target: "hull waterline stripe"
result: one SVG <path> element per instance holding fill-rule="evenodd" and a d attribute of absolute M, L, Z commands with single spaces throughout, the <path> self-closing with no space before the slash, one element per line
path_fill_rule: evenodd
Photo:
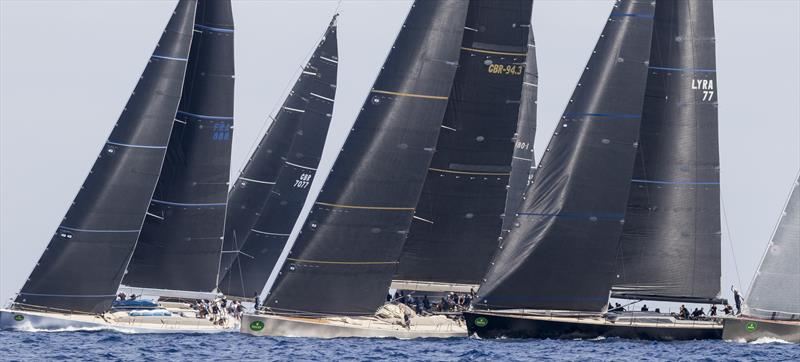
<path fill-rule="evenodd" d="M 152 58 L 162 59 L 169 60 L 184 61 L 188 61 L 188 58 L 179 58 L 175 57 L 163 56 L 153 54 L 151 57 Z"/>
<path fill-rule="evenodd" d="M 717 69 L 713 69 L 691 68 L 679 68 L 667 67 L 651 66 L 647 69 L 660 70 L 670 71 L 689 72 L 696 72 L 711 73 L 715 73 Z"/>
<path fill-rule="evenodd" d="M 312 92 L 310 92 L 310 95 L 330 102 L 334 102 L 334 100 L 330 98 L 325 97 Z"/>
<path fill-rule="evenodd" d="M 124 147 L 134 148 L 153 149 L 166 149 L 167 147 L 168 146 L 163 146 L 141 145 L 129 144 L 114 142 L 109 140 L 106 143 L 113 145 Z"/>
<path fill-rule="evenodd" d="M 434 168 L 429 168 L 430 171 L 432 171 L 444 173 L 461 174 L 467 175 L 488 176 L 507 176 L 511 174 L 509 173 L 501 173 L 479 172 L 474 172 L 458 171 L 442 169 Z"/>
<path fill-rule="evenodd" d="M 254 229 L 251 229 L 251 231 L 260 234 L 274 236 L 290 236 L 290 234 L 278 233 L 272 233 L 258 230 Z"/>
<path fill-rule="evenodd" d="M 227 33 L 234 33 L 234 29 L 229 29 L 213 27 L 199 24 L 195 24 L 195 28 L 212 31 L 214 32 Z"/>
<path fill-rule="evenodd" d="M 720 182 L 706 181 L 675 181 L 655 180 L 633 179 L 631 181 L 634 183 L 664 184 L 679 185 L 720 185 Z"/>
<path fill-rule="evenodd" d="M 284 161 L 285 163 L 286 164 L 300 168 L 309 170 L 314 171 L 316 171 L 316 168 L 313 168 L 305 166 L 300 165 L 286 161 Z"/>
<path fill-rule="evenodd" d="M 165 201 L 163 200 L 151 199 L 151 202 L 173 206 L 196 207 L 219 206 L 224 206 L 227 204 L 225 203 L 181 203 Z"/>
<path fill-rule="evenodd" d="M 410 93 L 398 92 L 386 91 L 382 90 L 372 89 L 371 92 L 375 93 L 391 95 L 407 97 L 418 98 L 428 99 L 443 100 L 447 100 L 449 96 L 440 96 L 426 95 Z"/>
<path fill-rule="evenodd" d="M 196 114 L 179 110 L 177 113 L 183 115 L 189 116 L 201 119 L 216 120 L 233 120 L 233 117 L 227 116 L 216 116 L 206 115 Z"/>
<path fill-rule="evenodd" d="M 91 233 L 137 233 L 141 231 L 139 229 L 121 230 L 112 230 L 90 229 L 83 229 L 73 228 L 64 226 L 60 226 L 56 229 L 61 229 L 71 231 Z"/>
<path fill-rule="evenodd" d="M 324 264 L 347 265 L 380 265 L 397 264 L 400 263 L 396 261 L 382 262 L 366 262 L 344 261 L 330 261 L 310 260 L 287 258 L 287 260 L 295 262 L 304 263 Z"/>
<path fill-rule="evenodd" d="M 276 182 L 263 181 L 244 177 L 239 177 L 240 180 L 262 184 L 274 185 Z"/>
<path fill-rule="evenodd" d="M 416 208 L 398 207 L 388 207 L 368 206 L 348 205 L 336 204 L 321 202 L 317 202 L 314 204 L 325 206 L 341 208 L 359 209 L 370 210 L 375 210 L 398 211 L 414 211 Z"/>
<path fill-rule="evenodd" d="M 461 50 L 487 54 L 500 55 L 515 56 L 524 57 L 528 54 L 524 53 L 504 52 L 493 51 L 478 49 L 475 48 L 461 47 Z"/>

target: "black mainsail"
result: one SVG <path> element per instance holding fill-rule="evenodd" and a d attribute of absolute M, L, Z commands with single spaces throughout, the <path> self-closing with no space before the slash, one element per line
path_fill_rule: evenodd
<path fill-rule="evenodd" d="M 650 49 L 654 3 L 626 0 L 617 2 L 545 152 L 515 220 L 512 231 L 503 241 L 478 292 L 477 306 L 492 308 L 519 308 L 599 312 L 605 308 L 615 269 L 614 257 L 621 233 L 638 137 Z"/>
<path fill-rule="evenodd" d="M 469 4 L 458 67 L 434 154 L 395 277 L 395 281 L 403 281 L 404 288 L 417 289 L 417 282 L 478 285 L 496 248 L 502 224 L 514 148 L 513 140 L 517 125 L 523 76 L 525 69 L 532 0 L 501 1 L 471 0 Z"/>
<path fill-rule="evenodd" d="M 535 171 L 534 143 L 537 124 L 538 69 L 536 58 L 536 48 L 532 28 L 528 36 L 528 46 L 523 84 L 520 102 L 519 115 L 515 137 L 515 143 L 508 188 L 502 228 L 501 238 L 507 236 L 514 224 L 515 216 L 522 202 L 525 191 L 530 183 Z"/>
<path fill-rule="evenodd" d="M 790 320 L 800 320 L 800 173 L 798 173 L 788 200 L 756 274 L 751 284 L 750 290 L 745 300 L 744 314 L 767 319 Z"/>
<path fill-rule="evenodd" d="M 233 228 L 227 228 L 223 260 L 219 290 L 227 295 L 250 297 L 261 292 L 280 255 L 301 212 L 320 161 L 334 106 L 338 65 L 338 52 L 336 18 L 334 17 L 321 41 L 303 70 L 275 121 L 295 125 L 295 127 L 280 127 L 280 129 L 294 129 L 291 134 L 272 135 L 272 129 L 264 138 L 243 172 L 248 172 L 251 167 L 257 167 L 277 176 L 261 182 L 240 176 L 229 197 L 228 212 L 244 218 L 236 224 L 241 227 L 246 220 L 256 219 L 249 227 L 235 232 Z M 261 149 L 286 150 L 280 158 L 283 162 L 274 162 L 275 153 L 261 152 Z M 259 203 L 257 199 L 265 199 L 267 203 L 259 210 L 250 209 L 251 203 Z M 267 165 L 275 165 L 275 170 L 264 170 Z"/>
<path fill-rule="evenodd" d="M 211 292 L 216 286 L 224 226 L 232 143 L 234 85 L 234 30 L 230 0 L 199 0 L 197 7 L 193 37 L 182 97 L 174 123 L 164 164 L 134 254 L 123 282 L 127 286 L 188 291 Z"/>
<path fill-rule="evenodd" d="M 182 90 L 192 38 L 196 1 L 182 0 L 178 4 L 128 102 L 81 188 L 47 247 L 15 300 L 15 308 L 40 307 L 90 313 L 102 313 L 110 308 L 141 229 L 143 220 L 159 175 Z"/>
<path fill-rule="evenodd" d="M 459 0 L 415 2 L 364 104 L 299 236 L 293 244 L 264 304 L 273 311 L 344 315 L 372 315 L 383 301 L 396 268 L 433 154 L 459 58 L 460 44 L 463 34 L 468 2 Z"/>
<path fill-rule="evenodd" d="M 623 233 L 617 256 L 618 269 L 612 295 L 621 298 L 696 302 L 712 302 L 719 299 L 721 269 L 720 182 L 715 45 L 713 5 L 710 1 L 659 0 L 656 7 L 648 76 L 639 140 Z"/>

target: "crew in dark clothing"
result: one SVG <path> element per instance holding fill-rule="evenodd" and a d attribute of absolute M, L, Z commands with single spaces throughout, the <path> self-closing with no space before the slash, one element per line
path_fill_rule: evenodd
<path fill-rule="evenodd" d="M 736 308 L 736 313 L 737 315 L 741 314 L 741 297 L 738 290 L 731 286 L 732 292 L 733 290 L 735 304 Z"/>
<path fill-rule="evenodd" d="M 430 310 L 430 302 L 428 299 L 427 295 L 424 295 L 422 303 L 423 303 L 423 310 L 426 311 Z"/>
<path fill-rule="evenodd" d="M 710 307 L 710 311 L 709 315 L 712 317 L 718 316 L 717 315 L 717 307 L 716 305 L 712 305 L 711 309 Z"/>
<path fill-rule="evenodd" d="M 723 309 L 725 315 L 731 315 L 733 311 L 733 309 L 730 305 L 726 304 Z"/>
<path fill-rule="evenodd" d="M 685 306 L 686 305 L 681 305 L 679 311 L 679 317 L 682 319 L 689 319 L 690 316 L 688 310 Z"/>
<path fill-rule="evenodd" d="M 649 311 L 649 310 L 646 304 L 642 306 L 641 311 L 645 312 Z"/>
<path fill-rule="evenodd" d="M 401 293 L 400 295 L 399 291 L 396 291 L 394 295 L 393 300 L 395 302 L 399 302 L 401 297 Z"/>
<path fill-rule="evenodd" d="M 117 296 L 118 300 L 124 301 L 126 298 L 127 297 L 125 293 L 123 292 L 119 292 Z"/>
<path fill-rule="evenodd" d="M 388 293 L 387 292 L 386 301 L 387 302 L 391 302 L 392 298 L 392 295 Z"/>
<path fill-rule="evenodd" d="M 134 294 L 132 294 L 129 296 L 129 300 L 136 300 L 137 298 L 138 297 Z"/>
<path fill-rule="evenodd" d="M 259 310 L 260 306 L 259 294 L 260 293 L 256 292 L 254 294 L 254 309 L 255 311 Z"/>

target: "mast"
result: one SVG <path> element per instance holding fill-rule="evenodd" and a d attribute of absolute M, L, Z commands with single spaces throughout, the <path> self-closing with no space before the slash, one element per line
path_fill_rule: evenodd
<path fill-rule="evenodd" d="M 321 157 L 332 115 L 336 90 L 338 63 L 337 29 L 335 16 L 313 54 L 301 73 L 274 122 L 281 122 L 285 125 L 273 126 L 264 138 L 230 193 L 228 208 L 230 221 L 232 213 L 243 219 L 237 223 L 240 231 L 234 239 L 234 228 L 227 228 L 223 258 L 229 260 L 222 270 L 218 289 L 226 295 L 249 297 L 261 292 L 281 253 L 304 205 Z M 245 172 L 251 173 L 253 167 L 274 177 L 269 179 L 271 183 L 252 181 L 244 176 Z M 262 203 L 259 198 L 267 201 L 259 211 L 248 208 L 253 204 Z M 282 156 L 276 156 L 276 152 L 261 152 L 262 149 L 271 150 L 287 149 Z M 255 220 L 247 229 L 241 228 L 246 220 Z M 292 133 L 271 132 L 273 127 L 277 131 L 292 129 Z M 264 168 L 271 165 L 276 166 L 273 171 Z M 276 164 L 275 158 L 282 161 Z"/>
<path fill-rule="evenodd" d="M 721 268 L 720 173 L 718 131 L 718 111 L 713 6 L 712 1 L 658 0 L 656 7 L 648 76 L 640 136 L 626 213 L 626 220 L 618 252 L 617 278 L 614 283 L 613 296 L 632 299 L 666 300 L 680 302 L 719 302 Z"/>
<path fill-rule="evenodd" d="M 503 240 L 478 293 L 477 306 L 487 308 L 522 308 L 598 312 L 605 309 L 614 271 L 614 257 L 621 232 L 637 143 L 650 47 L 654 5 L 649 2 L 624 0 L 616 2 L 594 50 L 544 154 L 508 237 Z"/>
<path fill-rule="evenodd" d="M 538 82 L 538 71 L 536 57 L 536 50 L 533 32 L 531 28 L 528 37 L 526 63 L 519 112 L 513 157 L 512 156 L 511 170 L 505 207 L 501 237 L 507 236 L 511 229 L 517 212 L 521 204 L 526 189 L 531 181 L 535 171 L 534 144 L 536 129 Z"/>
<path fill-rule="evenodd" d="M 469 4 L 458 67 L 436 147 L 403 251 L 393 285 L 402 289 L 420 289 L 420 283 L 468 284 L 461 289 L 478 285 L 495 250 L 502 223 L 514 147 L 513 140 L 517 125 L 526 59 L 532 0 L 503 1 L 471 0 Z"/>
<path fill-rule="evenodd" d="M 745 301 L 744 313 L 751 316 L 769 319 L 788 320 L 800 320 L 800 273 L 800 172 L 799 172 L 782 214 L 751 285 L 750 290 Z"/>
<path fill-rule="evenodd" d="M 463 35 L 468 3 L 460 0 L 420 1 L 414 3 L 392 48 L 299 235 L 293 245 L 288 245 L 288 256 L 280 268 L 264 306 L 274 311 L 343 315 L 372 315 L 383 302 L 393 276 L 437 141 L 459 57 L 460 41 Z"/>
<path fill-rule="evenodd" d="M 40 307 L 88 313 L 103 313 L 110 308 L 141 229 L 145 213 L 157 182 L 182 90 L 182 86 L 192 39 L 196 1 L 182 0 L 177 5 L 159 41 L 157 46 L 116 124 L 76 197 L 20 292 L 15 300 L 14 308 L 35 308 Z"/>
<path fill-rule="evenodd" d="M 230 0 L 200 0 L 198 3 L 191 49 L 182 98 L 175 120 L 164 165 L 127 274 L 123 283 L 128 286 L 186 291 L 210 292 L 216 287 L 224 226 L 232 143 L 234 84 L 234 31 Z"/>

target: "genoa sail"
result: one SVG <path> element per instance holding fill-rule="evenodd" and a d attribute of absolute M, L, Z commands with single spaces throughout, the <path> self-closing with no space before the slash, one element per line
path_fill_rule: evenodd
<path fill-rule="evenodd" d="M 477 306 L 496 309 L 513 308 L 599 312 L 605 309 L 615 267 L 614 258 L 622 227 L 633 162 L 636 151 L 650 49 L 654 5 L 649 2 L 623 0 L 616 3 L 585 69 L 544 153 L 509 234 L 503 241 L 478 292 Z"/>
<path fill-rule="evenodd" d="M 278 269 L 278 273 L 263 306 L 277 312 L 297 312 L 332 315 L 372 315 L 383 302 L 395 271 L 434 151 L 458 62 L 468 2 L 457 0 L 419 1 L 414 3 L 382 68 L 296 240 L 289 246 L 287 259 Z"/>
<path fill-rule="evenodd" d="M 800 320 L 800 287 L 800 254 L 800 172 L 797 178 L 792 187 L 792 191 L 756 274 L 751 285 L 750 290 L 745 300 L 745 308 L 744 313 L 751 316 L 769 319 L 788 320 Z"/>
<path fill-rule="evenodd" d="M 126 286 L 175 290 L 209 292 L 216 287 L 224 226 L 232 143 L 234 84 L 234 28 L 230 1 L 200 0 L 198 4 L 183 93 L 174 123 L 164 164 L 127 274 L 123 282 Z"/>
<path fill-rule="evenodd" d="M 178 4 L 131 96 L 84 183 L 41 257 L 15 300 L 15 308 L 44 308 L 89 313 L 103 313 L 110 308 L 136 243 L 152 195 L 156 185 L 180 99 L 191 43 L 197 1 L 182 0 Z"/>
<path fill-rule="evenodd" d="M 503 223 L 501 237 L 505 237 L 509 233 L 514 222 L 515 215 L 519 208 L 523 199 L 526 188 L 530 183 L 535 171 L 534 142 L 537 125 L 536 121 L 538 86 L 538 74 L 534 36 L 531 29 L 528 36 L 528 46 L 519 112 L 519 116 L 515 138 L 513 155 L 511 165 L 511 172 L 508 187 L 505 210 L 503 214 Z"/>
<path fill-rule="evenodd" d="M 471 0 L 469 5 L 458 67 L 434 154 L 403 252 L 395 279 L 411 286 L 420 281 L 425 282 L 478 285 L 496 248 L 502 224 L 514 148 L 513 138 L 516 131 L 526 60 L 532 0 L 499 1 Z"/>
<path fill-rule="evenodd" d="M 714 22 L 712 1 L 659 0 L 656 6 L 648 75 L 639 141 L 626 213 L 624 230 L 618 250 L 618 275 L 613 288 L 613 296 L 634 299 L 712 302 L 719 298 L 721 271 L 720 180 Z"/>
<path fill-rule="evenodd" d="M 274 184 L 266 191 L 263 183 L 249 181 L 243 177 L 239 177 L 237 186 L 232 189 L 229 199 L 229 215 L 234 212 L 248 220 L 253 218 L 249 215 L 243 215 L 246 211 L 256 215 L 255 221 L 248 230 L 241 230 L 233 240 L 225 240 L 226 248 L 223 252 L 225 257 L 233 260 L 223 268 L 219 289 L 223 294 L 243 297 L 251 297 L 261 292 L 280 255 L 301 212 L 321 158 L 332 115 L 336 90 L 336 81 L 338 65 L 337 30 L 335 17 L 309 61 L 304 68 L 285 104 L 274 122 L 296 123 L 293 134 L 287 135 L 280 139 L 268 136 L 264 137 L 264 142 L 259 148 L 278 149 L 282 146 L 268 142 L 288 143 L 289 147 L 282 157 L 284 161 L 276 165 Z M 247 164 L 261 167 L 271 164 L 272 153 L 256 152 Z M 265 205 L 259 210 L 253 210 L 240 203 L 258 198 L 266 199 Z M 263 162 L 256 156 L 265 156 L 269 159 Z M 247 193 L 248 197 L 242 197 L 237 193 Z M 232 230 L 226 237 L 235 235 Z"/>

